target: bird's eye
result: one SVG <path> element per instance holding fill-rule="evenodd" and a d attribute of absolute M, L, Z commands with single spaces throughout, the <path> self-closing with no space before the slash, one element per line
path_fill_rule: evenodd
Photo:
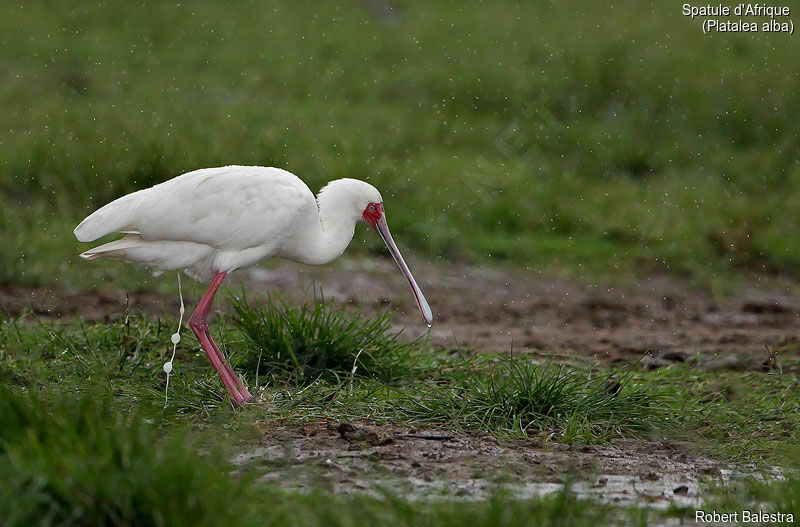
<path fill-rule="evenodd" d="M 370 211 L 374 211 L 375 209 L 375 205 L 370 205 L 369 208 Z"/>

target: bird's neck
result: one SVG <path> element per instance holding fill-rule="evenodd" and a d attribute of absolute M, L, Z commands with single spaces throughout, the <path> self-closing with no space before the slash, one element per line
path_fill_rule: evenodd
<path fill-rule="evenodd" d="M 319 259 L 319 263 L 328 263 L 342 254 L 353 238 L 357 221 L 353 218 L 351 213 L 345 209 L 330 207 L 325 207 L 320 203 L 319 223 L 320 227 L 317 237 L 315 256 Z"/>
<path fill-rule="evenodd" d="M 352 239 L 354 234 L 356 224 L 360 218 L 354 216 L 352 206 L 347 206 L 347 197 L 337 185 L 328 186 L 317 198 L 318 215 L 309 215 L 305 228 L 301 229 L 302 235 L 294 238 L 288 247 L 284 248 L 285 257 L 311 265 L 320 265 L 330 262 L 342 254 Z"/>

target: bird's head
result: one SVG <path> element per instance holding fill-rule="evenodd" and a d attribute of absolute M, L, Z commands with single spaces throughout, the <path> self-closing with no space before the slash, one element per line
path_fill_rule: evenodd
<path fill-rule="evenodd" d="M 433 315 L 431 309 L 402 256 L 391 235 L 387 222 L 382 198 L 380 192 L 373 186 L 363 181 L 352 179 L 340 179 L 329 184 L 320 194 L 341 189 L 342 193 L 339 203 L 344 202 L 353 207 L 353 213 L 360 215 L 357 220 L 362 220 L 370 225 L 379 235 L 383 241 L 410 285 L 417 304 L 426 322 L 430 326 L 433 322 Z"/>

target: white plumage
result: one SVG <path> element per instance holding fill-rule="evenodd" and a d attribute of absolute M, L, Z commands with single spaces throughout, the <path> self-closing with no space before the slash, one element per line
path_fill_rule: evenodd
<path fill-rule="evenodd" d="M 122 197 L 106 205 L 88 217 L 75 228 L 77 240 L 88 242 L 112 233 L 127 233 L 124 238 L 86 251 L 81 256 L 87 259 L 102 257 L 142 264 L 159 271 L 182 269 L 191 277 L 206 281 L 217 271 L 230 271 L 251 266 L 267 256 L 286 257 L 309 263 L 326 263 L 341 254 L 349 241 L 340 236 L 331 241 L 319 231 L 322 221 L 318 213 L 318 204 L 309 188 L 297 176 L 278 168 L 231 166 L 192 171 L 157 185 Z M 332 183 L 333 188 L 343 185 L 352 186 L 363 195 L 364 207 L 370 201 L 381 202 L 380 192 L 362 181 L 343 179 Z M 292 238 L 302 233 L 300 238 L 317 244 L 298 247 Z M 330 247 L 327 242 L 337 242 L 337 249 L 323 255 L 319 253 Z M 320 210 L 326 199 L 326 190 L 320 193 Z M 339 204 L 325 203 L 327 209 Z M 331 193 L 332 197 L 339 197 L 342 193 Z"/>
<path fill-rule="evenodd" d="M 420 310 L 428 324 L 433 322 L 432 312 L 392 239 L 385 217 L 381 195 L 372 185 L 355 179 L 338 179 L 327 184 L 316 198 L 304 182 L 288 171 L 267 167 L 228 166 L 193 171 L 154 186 L 122 197 L 102 207 L 81 222 L 73 231 L 79 241 L 90 242 L 112 233 L 124 234 L 123 238 L 90 249 L 81 254 L 84 259 L 109 258 L 145 265 L 157 272 L 177 269 L 198 280 L 214 280 L 191 319 L 192 327 L 236 403 L 250 401 L 250 395 L 229 367 L 208 333 L 205 320 L 217 288 L 228 272 L 248 267 L 267 257 L 285 258 L 309 264 L 325 264 L 340 255 L 352 239 L 357 221 L 366 221 L 378 232 L 409 282 Z"/>

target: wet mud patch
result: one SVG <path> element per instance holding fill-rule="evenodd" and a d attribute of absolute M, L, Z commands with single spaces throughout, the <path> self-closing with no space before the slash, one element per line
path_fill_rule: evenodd
<path fill-rule="evenodd" d="M 597 499 L 609 503 L 665 508 L 672 504 L 691 507 L 701 504 L 705 486 L 725 484 L 732 471 L 716 460 L 689 454 L 685 447 L 676 443 L 621 439 L 602 445 L 569 445 L 528 440 L 501 441 L 489 435 L 467 435 L 444 430 L 425 430 L 331 422 L 311 422 L 298 427 L 262 423 L 263 436 L 259 445 L 241 452 L 234 457 L 234 464 L 242 469 L 255 470 L 261 480 L 292 490 L 324 488 L 340 493 L 361 492 L 379 497 L 383 491 L 412 500 L 461 499 L 479 501 L 500 490 L 521 499 L 550 494 L 569 486 L 579 497 Z"/>

